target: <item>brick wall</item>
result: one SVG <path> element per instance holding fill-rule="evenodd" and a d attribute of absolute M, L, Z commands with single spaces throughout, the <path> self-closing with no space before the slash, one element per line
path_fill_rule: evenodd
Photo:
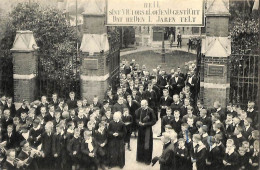
<path fill-rule="evenodd" d="M 105 15 L 83 15 L 83 33 L 88 34 L 100 34 L 107 33 L 105 23 Z"/>
<path fill-rule="evenodd" d="M 227 63 L 228 62 L 228 58 L 224 57 L 209 57 L 205 56 L 205 57 L 203 61 L 204 70 L 203 68 L 204 74 L 203 72 L 204 77 L 203 81 L 206 83 L 222 83 L 224 84 L 229 82 L 228 78 L 229 70 Z M 219 65 L 223 65 L 224 67 L 224 74 L 219 76 L 214 76 L 208 75 L 208 69 L 210 64 Z"/>
<path fill-rule="evenodd" d="M 35 55 L 34 56 L 32 52 L 17 52 L 13 53 L 13 73 L 16 74 L 24 75 L 35 74 L 37 69 L 36 67 L 37 59 Z"/>
<path fill-rule="evenodd" d="M 200 90 L 200 98 L 203 102 L 206 107 L 212 107 L 214 102 L 214 101 L 219 100 L 222 105 L 224 108 L 229 101 L 229 99 L 230 87 L 224 88 L 220 88 L 219 86 L 228 84 L 230 81 L 229 60 L 229 58 L 223 57 L 215 57 L 203 56 L 201 62 L 201 66 L 200 79 L 202 83 L 209 83 L 214 85 L 214 88 L 210 87 L 201 87 Z M 210 64 L 219 65 L 223 65 L 224 67 L 224 73 L 223 75 L 211 76 L 213 75 L 208 75 L 209 67 Z"/>
<path fill-rule="evenodd" d="M 203 102 L 205 106 L 205 107 L 210 108 L 214 107 L 213 106 L 214 101 L 218 100 L 221 103 L 222 107 L 226 107 L 226 103 L 228 102 L 228 98 L 226 98 L 227 94 L 229 94 L 227 89 L 210 88 L 204 88 L 204 91 Z M 224 96 L 226 97 L 223 97 Z"/>
<path fill-rule="evenodd" d="M 223 37 L 227 37 L 229 33 L 228 30 L 229 17 L 228 16 L 226 17 L 220 16 L 222 17 L 214 16 L 207 16 L 206 23 L 206 35 L 209 36 Z"/>
<path fill-rule="evenodd" d="M 13 74 L 24 75 L 36 74 L 37 70 L 37 56 L 32 52 L 14 52 L 13 55 Z M 36 96 L 36 77 L 32 78 L 34 79 L 14 79 L 14 101 L 16 102 L 20 102 L 24 99 L 28 100 L 30 102 L 34 101 Z"/>
<path fill-rule="evenodd" d="M 104 97 L 104 94 L 106 90 L 108 87 L 108 80 L 102 81 L 89 81 L 81 80 L 81 97 L 85 97 L 89 100 L 87 101 L 92 101 L 94 96 L 96 95 L 99 96 L 100 101 L 103 101 Z"/>
<path fill-rule="evenodd" d="M 107 74 L 108 73 L 107 58 L 107 53 L 103 54 L 96 54 L 92 56 L 89 56 L 86 52 L 85 54 L 83 53 L 81 60 L 82 60 L 80 70 L 81 75 L 92 76 L 102 76 Z M 97 59 L 97 63 L 98 67 L 97 68 L 99 69 L 88 69 L 87 64 L 88 66 L 88 60 L 83 60 L 86 59 Z"/>
<path fill-rule="evenodd" d="M 36 93 L 36 78 L 32 78 L 34 79 L 27 80 L 23 80 L 19 79 L 20 80 L 14 79 L 14 101 L 20 103 L 24 99 L 28 100 L 30 102 L 34 101 L 36 98 L 35 99 Z"/>

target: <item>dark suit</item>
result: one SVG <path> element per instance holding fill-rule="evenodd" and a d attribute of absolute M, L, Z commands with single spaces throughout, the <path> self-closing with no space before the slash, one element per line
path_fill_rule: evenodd
<path fill-rule="evenodd" d="M 159 75 L 158 77 L 157 84 L 160 89 L 160 93 L 163 94 L 163 90 L 167 84 L 168 80 L 167 79 L 167 75 L 162 75 L 164 76 Z"/>
<path fill-rule="evenodd" d="M 7 161 L 4 161 L 3 166 L 2 164 L 2 169 L 5 170 L 18 170 L 18 168 L 17 168 L 15 163 L 13 162 L 11 163 Z"/>
<path fill-rule="evenodd" d="M 133 100 L 130 106 L 130 104 L 127 100 L 127 104 L 126 104 L 129 110 L 129 114 L 132 116 L 133 120 L 132 127 L 132 131 L 133 131 L 135 132 L 137 128 L 136 120 L 136 116 L 135 111 L 140 108 L 140 104 L 138 102 L 134 101 Z"/>
<path fill-rule="evenodd" d="M 6 149 L 12 149 L 10 148 L 15 149 L 16 147 L 20 147 L 19 146 L 18 134 L 17 133 L 13 131 L 11 134 L 11 135 L 9 138 L 7 131 L 4 135 L 3 133 L 3 141 L 4 141 L 8 142 L 6 144 Z"/>
<path fill-rule="evenodd" d="M 165 99 L 164 95 L 162 98 L 161 96 L 160 102 L 160 106 L 171 106 L 171 105 L 173 101 L 172 97 L 169 96 Z M 166 115 L 166 109 L 161 108 L 163 109 L 161 109 L 160 118 L 161 118 Z"/>
<path fill-rule="evenodd" d="M 174 114 L 174 111 L 177 110 L 181 111 L 182 103 L 181 102 L 175 103 L 173 102 L 170 107 L 171 107 L 172 110 L 172 114 Z M 181 114 L 181 113 L 180 112 L 180 114 Z"/>
<path fill-rule="evenodd" d="M 192 98 L 194 99 L 197 94 L 196 95 L 197 89 L 197 87 L 198 79 L 194 76 L 190 77 L 187 77 L 186 84 L 186 85 L 190 87 L 191 97 Z M 189 78 L 191 78 L 191 82 L 189 82 Z"/>
<path fill-rule="evenodd" d="M 29 170 L 37 170 L 38 168 L 38 166 L 36 162 L 33 157 L 30 157 L 30 154 L 23 151 L 23 150 L 18 154 L 17 158 L 23 161 L 27 159 L 26 163 L 27 164 L 23 166 L 24 169 Z"/>
<path fill-rule="evenodd" d="M 196 160 L 196 165 L 198 170 L 204 170 L 206 165 L 205 158 L 206 160 L 206 147 L 195 146 L 195 147 L 194 149 L 193 145 L 191 145 L 190 154 L 192 158 Z"/>
<path fill-rule="evenodd" d="M 77 108 L 77 102 L 74 98 L 74 100 L 68 99 L 66 103 L 67 103 L 68 107 L 69 110 Z"/>
<path fill-rule="evenodd" d="M 175 161 L 173 160 L 175 160 L 173 148 L 172 149 L 171 143 L 170 143 L 163 145 L 163 150 L 162 154 L 159 158 L 160 168 L 160 170 L 173 170 L 175 165 Z"/>
<path fill-rule="evenodd" d="M 6 103 L 6 106 L 5 104 L 3 110 L 9 109 L 10 111 L 10 115 L 11 117 L 15 117 L 16 115 L 16 109 L 14 104 L 13 103 L 9 105 Z"/>
<path fill-rule="evenodd" d="M 162 119 L 161 126 L 161 131 L 162 133 L 165 132 L 165 126 L 168 125 L 172 125 L 173 123 L 173 121 L 174 117 L 172 115 L 170 116 L 165 115 Z"/>
<path fill-rule="evenodd" d="M 169 82 L 170 88 L 170 96 L 174 96 L 172 95 L 176 94 L 180 95 L 179 94 L 182 90 L 182 89 L 184 86 L 184 81 L 182 77 L 176 77 L 178 78 L 174 77 L 171 77 Z M 177 78 L 177 83 L 176 81 Z"/>
<path fill-rule="evenodd" d="M 96 142 L 94 138 L 92 138 L 92 141 L 93 151 L 90 151 L 88 145 L 89 144 L 85 142 L 85 140 L 82 141 L 80 147 L 80 149 L 82 157 L 82 161 L 85 163 L 82 165 L 86 167 L 84 168 L 89 168 L 94 166 L 96 170 L 97 168 L 98 163 L 97 154 L 97 149 L 98 147 Z M 94 153 L 95 156 L 94 157 L 90 157 L 89 154 L 90 153 Z"/>
<path fill-rule="evenodd" d="M 45 132 L 42 134 L 41 140 L 42 146 L 42 150 L 44 154 L 44 159 L 43 157 L 44 163 L 42 161 L 41 166 L 42 166 L 46 168 L 47 169 L 52 169 L 53 167 L 53 154 L 52 150 L 53 151 L 52 147 L 53 141 L 53 134 L 49 135 Z"/>

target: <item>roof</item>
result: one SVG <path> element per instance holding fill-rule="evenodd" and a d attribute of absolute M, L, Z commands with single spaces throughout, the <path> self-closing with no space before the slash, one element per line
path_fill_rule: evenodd
<path fill-rule="evenodd" d="M 202 39 L 202 47 L 201 51 L 205 56 L 216 57 L 226 57 L 230 56 L 231 52 L 231 42 L 230 38 L 226 37 L 207 37 L 204 39 Z"/>
<path fill-rule="evenodd" d="M 91 56 L 92 55 L 95 53 L 101 53 L 99 52 L 103 51 L 105 52 L 109 50 L 109 45 L 108 40 L 106 32 L 105 34 L 84 34 L 83 36 L 81 45 L 80 50 L 83 52 L 89 52 Z"/>
<path fill-rule="evenodd" d="M 207 6 L 205 14 L 208 15 L 228 15 L 228 16 L 230 15 L 229 10 L 229 1 L 227 0 L 208 0 L 207 2 Z"/>
<path fill-rule="evenodd" d="M 10 50 L 15 51 L 33 51 L 38 48 L 38 47 L 34 38 L 33 33 L 32 31 L 17 31 L 17 33 L 13 44 L 13 48 Z"/>
<path fill-rule="evenodd" d="M 103 0 L 87 0 L 85 7 L 85 11 L 81 14 L 86 15 L 100 15 L 100 14 L 104 15 L 105 13 L 105 1 Z"/>

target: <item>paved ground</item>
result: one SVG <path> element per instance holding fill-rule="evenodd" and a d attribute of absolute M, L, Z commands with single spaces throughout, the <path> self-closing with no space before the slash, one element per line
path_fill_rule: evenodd
<path fill-rule="evenodd" d="M 196 56 L 195 51 L 192 51 L 192 53 L 188 52 L 185 48 L 177 48 L 175 47 L 166 49 L 165 59 L 165 63 L 162 63 L 162 61 L 161 48 L 143 47 L 139 47 L 138 49 L 129 51 L 123 52 L 120 53 L 121 57 L 121 60 L 127 59 L 125 60 L 130 61 L 135 58 L 136 64 L 137 62 L 140 66 L 145 65 L 150 72 L 159 65 L 161 65 L 168 73 L 173 68 L 181 67 L 181 69 L 185 72 L 186 72 L 185 63 L 194 60 L 196 60 Z"/>
<path fill-rule="evenodd" d="M 153 167 L 150 165 L 143 164 L 136 161 L 136 156 L 137 142 L 137 138 L 136 138 L 133 136 L 132 136 L 130 144 L 131 144 L 131 151 L 126 150 L 125 157 L 126 155 L 126 163 L 124 168 L 122 169 L 127 170 L 159 170 L 160 168 L 160 167 L 159 163 L 156 163 Z M 160 132 L 160 123 L 161 125 L 160 119 L 153 127 L 153 132 L 154 136 L 153 143 L 153 157 L 156 156 L 160 156 L 162 152 L 162 144 L 161 140 L 157 136 Z M 116 168 L 112 168 L 111 170 L 117 170 L 121 168 L 114 167 Z"/>

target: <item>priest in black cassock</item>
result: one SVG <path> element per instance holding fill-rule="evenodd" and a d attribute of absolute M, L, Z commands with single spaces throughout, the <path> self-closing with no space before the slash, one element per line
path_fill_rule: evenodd
<path fill-rule="evenodd" d="M 121 120 L 121 112 L 115 112 L 113 116 L 113 122 L 112 120 L 109 124 L 108 131 L 108 147 L 109 161 L 109 165 L 110 169 L 112 167 L 118 166 L 121 168 L 123 168 L 125 164 L 125 151 L 124 138 L 126 134 L 126 129 L 125 125 Z"/>
<path fill-rule="evenodd" d="M 136 160 L 139 162 L 141 162 L 145 163 L 149 165 L 151 163 L 153 148 L 153 136 L 152 127 L 156 122 L 156 117 L 152 109 L 148 107 L 148 104 L 146 100 L 142 100 L 141 103 L 141 109 L 140 107 L 137 111 L 136 109 L 136 121 L 138 126 L 138 130 L 137 149 L 137 156 Z"/>

